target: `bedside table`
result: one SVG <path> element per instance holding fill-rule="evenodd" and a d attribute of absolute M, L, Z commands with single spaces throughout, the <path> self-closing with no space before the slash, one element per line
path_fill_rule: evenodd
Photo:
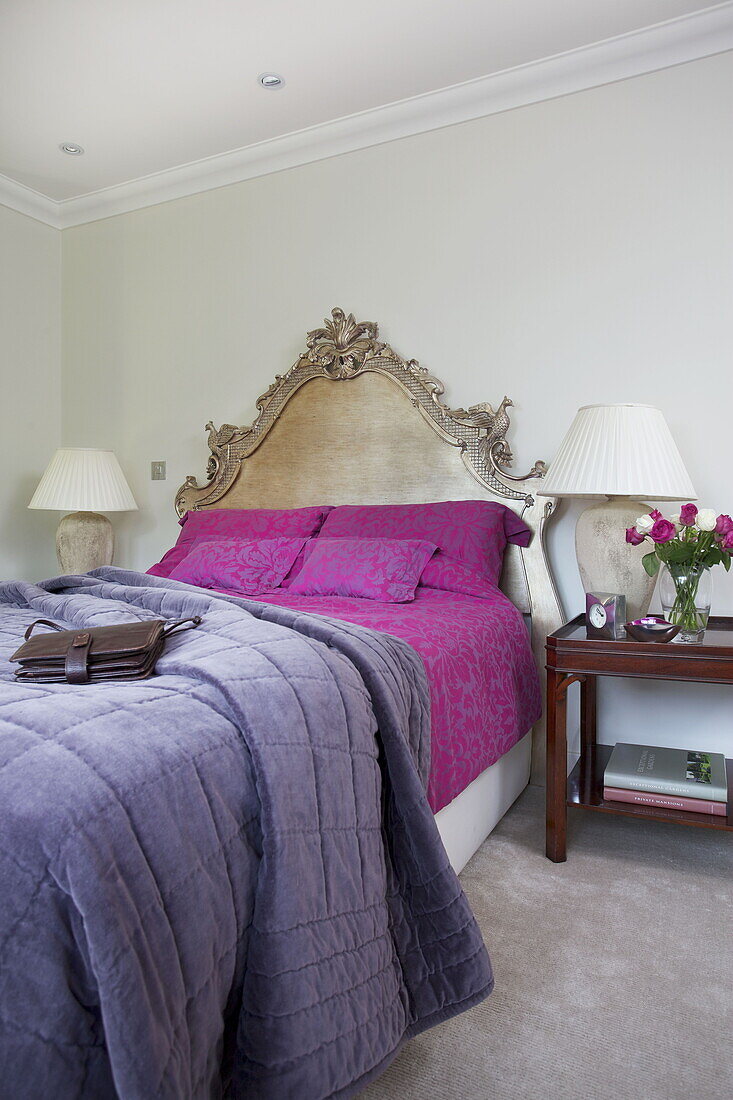
<path fill-rule="evenodd" d="M 733 684 L 733 617 L 711 618 L 702 642 L 692 645 L 679 643 L 637 642 L 626 636 L 622 640 L 590 639 L 586 637 L 585 617 L 581 615 L 547 637 L 547 734 L 546 855 L 553 863 L 566 860 L 566 827 L 568 806 L 707 828 L 733 830 L 733 760 L 726 760 L 729 799 L 727 817 L 609 801 L 603 799 L 603 773 L 613 748 L 596 743 L 596 676 L 610 676 Z M 567 689 L 575 682 L 580 683 L 581 738 L 581 757 L 568 778 L 566 720 Z"/>

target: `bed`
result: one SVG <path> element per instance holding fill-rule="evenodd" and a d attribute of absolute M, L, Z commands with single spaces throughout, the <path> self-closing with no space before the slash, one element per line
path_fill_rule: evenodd
<path fill-rule="evenodd" d="M 563 621 L 559 598 L 545 552 L 545 528 L 555 508 L 555 499 L 537 495 L 546 466 L 539 460 L 525 476 L 511 473 L 513 458 L 507 438 L 512 401 L 505 397 L 495 410 L 487 403 L 452 410 L 443 400 L 444 384 L 415 360 L 403 358 L 379 338 L 376 323 L 360 321 L 336 307 L 321 327 L 308 333 L 306 349 L 286 374 L 279 376 L 255 404 L 260 414 L 250 427 L 206 424 L 210 454 L 205 485 L 189 475 L 174 498 L 178 516 L 200 509 L 298 508 L 313 505 L 374 505 L 474 499 L 497 501 L 514 510 L 533 533 L 529 546 L 507 545 L 500 583 L 501 590 L 525 619 L 537 668 L 544 678 L 545 637 Z M 543 716 L 517 738 L 467 783 L 451 788 L 450 799 L 433 800 L 439 830 L 455 871 L 460 871 L 530 780 L 544 784 L 545 756 Z M 409 612 L 396 616 L 393 608 L 382 619 L 360 609 L 321 605 L 309 603 L 311 612 L 339 614 L 415 640 L 409 623 L 399 632 Z M 467 631 L 484 624 L 473 608 L 468 611 Z M 484 728 L 491 738 L 490 720 Z M 461 729 L 454 732 L 460 745 Z"/>
<path fill-rule="evenodd" d="M 406 1039 L 484 999 L 494 986 L 489 957 L 455 871 L 528 780 L 531 734 L 520 736 L 454 798 L 465 777 L 448 776 L 442 790 L 432 769 L 430 664 L 417 636 L 404 638 L 406 618 L 388 622 L 389 609 L 317 605 L 293 591 L 254 598 L 106 566 L 90 574 L 0 585 L 0 656 L 9 657 L 32 622 L 43 617 L 79 630 L 135 619 L 200 617 L 201 626 L 171 639 L 152 679 L 134 683 L 38 685 L 15 680 L 8 660 L 0 661 L 0 1095 L 95 1100 L 169 1097 L 173 1100 L 351 1097 L 384 1068 Z M 437 380 L 378 341 L 376 328 L 335 310 L 329 323 L 309 335 L 306 353 L 259 400 L 260 415 L 252 428 L 208 427 L 211 455 L 206 486 L 187 478 L 175 501 L 190 526 L 217 513 L 298 510 L 317 522 L 300 537 L 304 563 L 339 505 L 471 501 L 478 495 L 510 503 L 535 535 L 529 545 L 506 554 L 499 602 L 519 633 L 531 627 L 534 647 L 558 618 L 557 602 L 542 550 L 542 529 L 551 509 L 531 494 L 542 469 L 515 480 L 507 472 L 506 407 L 449 411 Z M 448 636 L 449 620 L 475 613 L 477 600 L 435 590 L 415 598 L 410 614 Z M 432 782 L 437 802 L 449 799 L 434 818 L 425 791 Z M 482 647 L 478 619 L 471 651 L 480 668 Z"/>

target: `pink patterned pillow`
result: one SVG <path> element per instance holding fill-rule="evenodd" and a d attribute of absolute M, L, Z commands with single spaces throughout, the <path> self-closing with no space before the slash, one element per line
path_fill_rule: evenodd
<path fill-rule="evenodd" d="M 336 595 L 357 597 L 393 603 L 413 600 L 420 575 L 437 547 L 433 543 L 418 539 L 392 539 L 368 538 L 350 539 L 331 538 L 323 540 L 314 539 L 306 547 L 302 568 L 290 585 L 290 592 L 303 595 Z"/>
<path fill-rule="evenodd" d="M 426 565 L 419 582 L 419 586 L 466 594 L 480 598 L 496 598 L 497 587 L 481 573 L 457 559 L 438 551 Z"/>
<path fill-rule="evenodd" d="M 529 544 L 531 532 L 518 515 L 505 505 L 490 501 L 468 500 L 406 505 L 338 506 L 328 513 L 319 534 L 318 539 L 374 537 L 398 539 L 424 539 L 436 544 L 442 552 L 472 568 L 493 584 L 498 585 L 506 543 L 511 542 L 525 546 Z"/>
<path fill-rule="evenodd" d="M 206 588 L 217 588 L 251 595 L 279 587 L 307 540 L 303 537 L 293 538 L 282 537 L 249 541 L 234 538 L 217 541 L 208 541 L 195 543 L 189 553 L 170 573 L 170 578 Z"/>
<path fill-rule="evenodd" d="M 235 538 L 250 540 L 281 537 L 306 538 L 313 536 L 319 529 L 326 514 L 331 510 L 331 506 L 316 506 L 289 510 L 259 509 L 211 509 L 187 512 L 179 521 L 182 529 L 175 546 L 168 551 L 159 562 L 148 570 L 149 574 L 165 577 L 170 576 L 173 569 L 180 564 L 197 542 Z"/>

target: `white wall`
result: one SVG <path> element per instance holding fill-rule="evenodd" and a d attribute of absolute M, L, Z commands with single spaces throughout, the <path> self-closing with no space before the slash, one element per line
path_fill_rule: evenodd
<path fill-rule="evenodd" d="M 731 352 L 733 345 L 733 128 L 733 55 L 728 54 L 64 231 L 64 442 L 115 448 L 142 510 L 119 520 L 119 562 L 144 569 L 176 538 L 172 496 L 186 474 L 205 472 L 205 420 L 249 422 L 256 397 L 302 350 L 305 334 L 336 304 L 381 324 L 381 336 L 445 379 L 451 405 L 513 397 L 517 468 L 551 457 L 579 404 L 634 400 L 663 408 L 704 504 L 733 511 L 730 470 Z M 615 683 L 602 698 L 604 738 L 688 743 L 700 734 L 709 748 L 731 746 L 731 694 L 722 688 Z M 555 524 L 550 549 L 568 614 L 580 611 L 582 594 L 572 548 L 574 512 L 567 508 Z M 717 571 L 716 611 L 733 614 L 733 579 Z M 168 460 L 168 482 L 150 483 L 149 462 Z"/>
<path fill-rule="evenodd" d="M 60 351 L 61 235 L 58 231 L 0 205 L 0 468 L 0 579 L 38 579 L 58 571 L 53 537 L 60 515 L 54 512 L 27 511 L 27 506 L 52 452 L 59 445 L 61 425 L 60 398 Z"/>

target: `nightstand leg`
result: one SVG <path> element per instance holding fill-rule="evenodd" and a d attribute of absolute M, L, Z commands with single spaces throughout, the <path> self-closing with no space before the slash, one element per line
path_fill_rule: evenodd
<path fill-rule="evenodd" d="M 566 722 L 567 701 L 566 690 L 569 678 L 565 675 L 548 669 L 547 676 L 547 695 L 546 718 L 547 731 L 546 856 L 554 862 L 566 861 L 567 791 L 567 745 Z"/>
<path fill-rule="evenodd" d="M 596 675 L 586 674 L 580 685 L 581 721 L 581 748 L 584 752 L 589 751 L 595 746 L 596 740 Z"/>
<path fill-rule="evenodd" d="M 581 763 L 580 780 L 583 801 L 592 802 L 596 763 L 596 676 L 587 673 L 580 683 L 580 739 Z"/>

